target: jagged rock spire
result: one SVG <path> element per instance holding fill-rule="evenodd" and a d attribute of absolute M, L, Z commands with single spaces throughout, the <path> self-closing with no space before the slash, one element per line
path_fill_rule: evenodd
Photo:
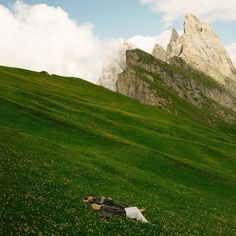
<path fill-rule="evenodd" d="M 234 66 L 223 44 L 215 33 L 210 26 L 206 23 L 200 22 L 198 18 L 190 14 L 185 16 L 184 21 L 184 32 L 180 37 L 175 29 L 172 32 L 172 36 L 169 44 L 167 50 L 167 60 L 174 56 L 178 56 L 184 59 L 189 65 L 198 70 L 199 70 L 212 77 L 218 82 L 226 86 L 232 91 L 234 90 L 231 85 L 236 84 L 236 75 Z"/>
<path fill-rule="evenodd" d="M 180 36 L 174 27 L 172 30 L 172 33 L 170 41 L 172 42 L 176 42 L 180 37 Z"/>
<path fill-rule="evenodd" d="M 156 43 L 151 54 L 153 56 L 156 58 L 161 60 L 165 62 L 167 61 L 166 56 L 166 52 L 162 46 L 160 44 Z"/>
<path fill-rule="evenodd" d="M 167 53 L 166 58 L 167 56 L 167 61 L 171 60 L 169 59 L 175 56 L 180 56 L 180 55 L 182 51 L 182 40 L 180 36 L 177 31 L 174 28 L 172 29 L 172 33 L 171 37 L 170 42 L 167 47 Z"/>

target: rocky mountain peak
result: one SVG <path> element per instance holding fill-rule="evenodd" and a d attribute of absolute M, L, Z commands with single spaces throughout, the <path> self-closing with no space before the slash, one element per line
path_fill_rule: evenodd
<path fill-rule="evenodd" d="M 189 15 L 185 15 L 184 20 L 184 30 L 188 30 L 189 25 L 190 26 L 196 29 L 196 30 L 199 29 L 199 31 L 201 27 L 199 28 L 198 26 L 202 25 L 201 24 L 200 20 L 195 16 L 191 14 L 187 14 Z"/>
<path fill-rule="evenodd" d="M 180 36 L 178 32 L 177 32 L 175 28 L 172 29 L 172 33 L 171 37 L 170 42 L 175 42 L 179 40 Z"/>
<path fill-rule="evenodd" d="M 191 14 L 184 16 L 184 31 L 183 38 L 186 38 L 186 35 L 197 36 L 198 34 L 198 38 L 201 38 L 205 40 L 204 36 L 208 35 L 209 36 L 216 39 L 217 38 L 219 42 L 218 43 L 222 44 L 220 41 L 220 40 L 209 24 L 202 22 L 195 16 Z"/>
<path fill-rule="evenodd" d="M 167 61 L 166 56 L 166 52 L 165 50 L 160 44 L 156 43 L 152 52 L 151 55 L 158 59 L 159 59 L 165 62 Z"/>
<path fill-rule="evenodd" d="M 180 56 L 180 55 L 182 51 L 182 40 L 180 36 L 177 31 L 173 28 L 172 31 L 172 33 L 170 41 L 167 47 L 167 51 L 166 54 L 167 61 L 171 60 L 169 59 L 175 56 Z"/>
<path fill-rule="evenodd" d="M 176 56 L 180 57 L 185 60 L 187 64 L 196 69 L 205 73 L 213 78 L 218 82 L 223 85 L 227 87 L 233 92 L 232 88 L 232 84 L 236 84 L 236 78 L 235 69 L 227 51 L 222 43 L 209 24 L 201 22 L 198 18 L 190 14 L 185 16 L 184 21 L 184 32 L 180 37 L 174 28 L 173 30 L 171 39 L 167 49 L 167 58 L 169 61 L 172 57 Z M 234 89 L 234 95 L 236 92 Z"/>

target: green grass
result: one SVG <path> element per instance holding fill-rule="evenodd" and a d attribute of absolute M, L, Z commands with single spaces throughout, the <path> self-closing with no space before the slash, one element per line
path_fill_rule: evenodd
<path fill-rule="evenodd" d="M 112 92 L 79 79 L 50 76 L 19 69 L 0 67 L 0 192 L 0 235 L 169 235 L 234 235 L 236 231 L 236 138 L 235 127 L 227 126 L 227 130 L 220 128 L 211 128 L 190 120 L 182 115 L 172 115 L 162 110 L 143 105 L 129 98 Z M 145 216 L 153 224 L 147 225 L 120 218 L 102 220 L 97 212 L 92 211 L 80 200 L 86 194 L 105 195 L 141 207 L 147 207 Z"/>

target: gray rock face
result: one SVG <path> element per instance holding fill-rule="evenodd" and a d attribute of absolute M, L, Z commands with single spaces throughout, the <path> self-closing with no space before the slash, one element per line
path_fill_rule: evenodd
<path fill-rule="evenodd" d="M 182 40 L 178 33 L 174 28 L 172 31 L 172 33 L 171 38 L 169 43 L 167 47 L 167 50 L 166 55 L 167 61 L 171 60 L 169 59 L 175 56 L 180 56 L 182 52 Z"/>
<path fill-rule="evenodd" d="M 117 91 L 123 94 L 134 98 L 142 103 L 158 107 L 160 107 L 169 111 L 177 108 L 175 106 L 175 98 L 167 94 L 172 93 L 173 92 L 183 99 L 195 106 L 201 110 L 206 110 L 214 115 L 221 118 L 230 123 L 235 122 L 236 118 L 236 99 L 229 93 L 212 80 L 212 78 L 194 70 L 189 66 L 188 66 L 184 60 L 179 57 L 174 57 L 170 59 L 170 64 L 157 60 L 150 55 L 140 50 L 127 51 L 127 62 L 126 69 L 118 76 L 117 85 Z M 167 90 L 169 92 L 162 92 Z"/>
<path fill-rule="evenodd" d="M 174 56 L 180 57 L 186 61 L 188 65 L 200 71 L 201 71 L 215 79 L 219 83 L 227 87 L 236 95 L 236 90 L 235 92 L 231 85 L 236 86 L 236 74 L 234 66 L 228 54 L 223 45 L 218 37 L 207 23 L 201 23 L 195 16 L 191 15 L 186 15 L 184 22 L 184 32 L 181 37 L 174 29 L 172 35 L 167 51 L 167 58 L 168 60 Z"/>
<path fill-rule="evenodd" d="M 158 95 L 157 91 L 151 89 L 149 85 L 149 84 L 142 80 L 140 80 L 139 76 L 138 78 L 134 70 L 130 68 L 128 68 L 122 72 L 118 77 L 119 77 L 117 81 L 117 92 L 132 97 L 137 100 L 145 104 L 157 107 L 166 107 L 166 105 L 170 102 Z M 149 77 L 150 80 L 152 80 L 152 77 Z"/>
<path fill-rule="evenodd" d="M 177 74 L 176 79 L 176 83 L 172 83 L 172 89 L 174 84 L 174 89 L 181 97 L 185 98 L 193 104 L 201 108 L 203 105 L 205 98 L 206 98 L 210 99 L 219 104 L 236 112 L 236 98 L 232 96 L 232 95 L 222 88 L 213 84 L 211 86 L 200 83 L 196 80 L 191 79 L 186 76 L 185 78 L 181 78 L 185 81 L 180 82 L 181 76 L 180 78 Z M 182 58 L 174 57 L 170 59 L 170 64 L 176 66 L 180 67 L 186 71 L 191 71 L 191 69 Z M 186 87 L 180 85 L 184 83 L 189 85 Z M 208 78 L 209 81 L 211 81 L 211 78 Z"/>
<path fill-rule="evenodd" d="M 151 55 L 158 59 L 163 60 L 161 61 L 167 62 L 166 53 L 166 52 L 162 46 L 157 43 L 154 47 L 153 51 L 152 51 Z"/>
<path fill-rule="evenodd" d="M 118 78 L 118 74 L 122 72 L 125 67 L 126 61 L 126 55 L 125 57 L 126 50 L 131 50 L 136 48 L 136 46 L 132 44 L 125 42 L 127 43 L 123 43 L 120 49 L 119 54 L 116 58 L 112 58 L 111 61 L 108 62 L 103 65 L 102 72 L 98 80 L 97 84 L 109 89 L 113 91 L 116 91 L 116 82 Z"/>

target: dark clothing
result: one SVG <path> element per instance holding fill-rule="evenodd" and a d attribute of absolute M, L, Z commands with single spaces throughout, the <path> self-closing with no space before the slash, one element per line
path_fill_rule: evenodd
<path fill-rule="evenodd" d="M 120 202 L 116 200 L 108 199 L 110 198 L 100 197 L 94 197 L 92 202 L 90 198 L 89 200 L 91 204 L 96 204 L 100 205 L 100 215 L 104 218 L 106 218 L 114 216 L 124 217 L 132 219 L 135 219 L 144 223 L 148 223 L 147 219 L 145 218 L 137 207 L 132 207 L 125 203 Z M 99 209 L 96 207 L 94 207 L 94 209 Z"/>
<path fill-rule="evenodd" d="M 131 206 L 125 203 L 120 202 L 116 200 L 109 199 L 104 197 L 96 197 L 93 201 L 92 203 L 95 203 L 101 205 L 110 206 L 118 208 L 123 209 L 127 207 L 129 207 Z"/>
<path fill-rule="evenodd" d="M 119 208 L 111 206 L 102 205 L 100 209 L 100 213 L 103 218 L 107 218 L 113 216 L 118 216 L 123 217 L 121 216 L 126 216 L 126 213 L 124 209 Z"/>

